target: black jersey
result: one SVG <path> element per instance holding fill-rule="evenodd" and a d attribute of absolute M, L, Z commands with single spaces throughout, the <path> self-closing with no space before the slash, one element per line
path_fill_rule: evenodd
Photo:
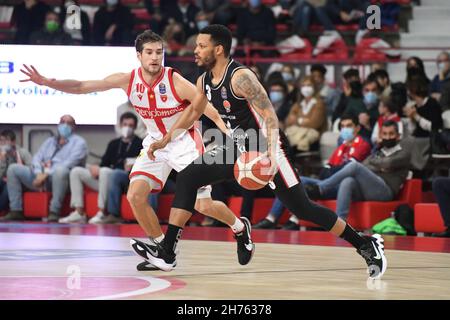
<path fill-rule="evenodd" d="M 222 119 L 232 131 L 238 128 L 244 130 L 253 129 L 257 130 L 260 129 L 261 118 L 251 107 L 245 98 L 240 97 L 235 94 L 232 89 L 231 82 L 232 77 L 237 70 L 248 68 L 233 60 L 231 58 L 225 70 L 224 76 L 217 86 L 212 83 L 212 76 L 211 72 L 206 72 L 202 77 L 202 82 L 203 90 L 208 100 L 218 111 Z"/>

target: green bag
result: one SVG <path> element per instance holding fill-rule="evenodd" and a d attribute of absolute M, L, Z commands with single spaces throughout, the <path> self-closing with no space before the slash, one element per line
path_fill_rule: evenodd
<path fill-rule="evenodd" d="M 372 227 L 373 233 L 384 234 L 406 235 L 408 234 L 405 229 L 393 218 L 389 218 L 380 222 Z"/>

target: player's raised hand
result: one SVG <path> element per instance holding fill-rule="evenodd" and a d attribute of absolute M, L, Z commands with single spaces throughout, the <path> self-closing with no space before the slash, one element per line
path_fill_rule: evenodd
<path fill-rule="evenodd" d="M 26 79 L 20 80 L 20 82 L 26 82 L 31 81 L 39 85 L 43 85 L 46 78 L 41 75 L 32 65 L 28 66 L 24 64 L 23 65 L 24 69 L 20 69 L 20 71 L 24 74 L 30 78 Z"/>
<path fill-rule="evenodd" d="M 155 154 L 154 156 L 155 151 L 156 151 L 163 148 L 167 145 L 170 140 L 167 135 L 164 138 L 155 142 L 151 144 L 147 152 L 149 159 L 154 160 L 155 160 Z"/>

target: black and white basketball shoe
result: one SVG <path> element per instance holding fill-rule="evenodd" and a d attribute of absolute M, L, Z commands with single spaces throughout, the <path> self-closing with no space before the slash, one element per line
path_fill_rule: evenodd
<path fill-rule="evenodd" d="M 161 244 L 156 242 L 152 240 L 148 243 L 146 243 L 136 239 L 131 239 L 130 244 L 133 249 L 137 254 L 143 258 L 150 264 L 158 268 L 163 271 L 171 271 L 176 265 L 176 255 L 173 253 L 169 253 Z"/>
<path fill-rule="evenodd" d="M 255 249 L 255 245 L 252 241 L 251 236 L 251 226 L 250 222 L 247 218 L 243 217 L 241 219 L 244 225 L 244 229 L 240 232 L 235 234 L 234 236 L 237 242 L 237 248 L 238 260 L 241 265 L 245 265 L 249 263 L 254 253 Z"/>
<path fill-rule="evenodd" d="M 356 251 L 365 259 L 368 269 L 369 278 L 374 279 L 380 279 L 386 271 L 387 265 L 387 260 L 384 253 L 384 240 L 379 234 L 375 234 L 371 236 L 365 235 L 361 236 L 369 241 L 365 244 Z"/>

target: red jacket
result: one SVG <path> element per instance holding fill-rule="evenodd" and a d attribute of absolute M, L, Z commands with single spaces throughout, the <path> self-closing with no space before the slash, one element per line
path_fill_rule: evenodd
<path fill-rule="evenodd" d="M 338 148 L 335 149 L 328 162 L 330 166 L 338 166 L 342 165 L 347 162 L 352 158 L 353 158 L 359 162 L 363 161 L 371 152 L 371 145 L 360 136 L 358 135 L 353 141 L 351 145 L 347 145 L 346 143 L 341 144 Z"/>

